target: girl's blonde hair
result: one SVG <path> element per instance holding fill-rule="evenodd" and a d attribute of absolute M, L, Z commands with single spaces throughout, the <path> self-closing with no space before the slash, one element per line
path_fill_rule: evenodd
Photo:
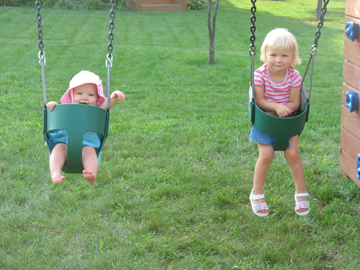
<path fill-rule="evenodd" d="M 265 38 L 261 48 L 261 54 L 260 59 L 265 63 L 265 59 L 266 51 L 269 46 L 273 46 L 282 48 L 287 49 L 291 49 L 293 52 L 293 61 L 291 66 L 295 67 L 297 64 L 301 64 L 301 60 L 299 58 L 298 54 L 299 54 L 297 42 L 295 38 L 287 29 L 283 28 L 278 28 L 269 32 Z"/>

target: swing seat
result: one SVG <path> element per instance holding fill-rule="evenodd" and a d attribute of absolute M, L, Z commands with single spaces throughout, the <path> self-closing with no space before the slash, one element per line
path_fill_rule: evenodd
<path fill-rule="evenodd" d="M 92 131 L 101 134 L 100 147 L 98 152 L 98 156 L 100 154 L 108 134 L 109 124 L 110 112 L 98 107 L 94 106 L 78 104 L 57 104 L 52 111 L 46 108 L 43 109 L 43 116 L 44 138 L 49 148 L 51 154 L 51 150 L 49 144 L 49 138 L 48 133 L 61 129 L 66 130 L 68 135 L 67 159 L 62 169 L 65 173 L 82 173 L 83 169 L 82 160 L 83 136 L 85 132 Z"/>
<path fill-rule="evenodd" d="M 250 118 L 252 123 L 258 130 L 275 138 L 275 142 L 274 151 L 285 151 L 288 147 L 288 142 L 290 138 L 296 135 L 300 135 L 304 128 L 305 124 L 308 120 L 310 105 L 309 101 L 304 102 L 303 109 L 301 113 L 293 117 L 284 118 L 273 116 L 268 114 L 262 110 L 256 105 L 255 101 L 251 101 L 249 107 Z"/>

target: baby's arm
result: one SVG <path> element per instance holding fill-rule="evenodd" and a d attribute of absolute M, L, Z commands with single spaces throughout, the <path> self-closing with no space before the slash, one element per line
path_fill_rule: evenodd
<path fill-rule="evenodd" d="M 120 102 L 125 100 L 125 96 L 124 93 L 118 90 L 115 90 L 110 96 L 110 110 L 118 101 Z M 108 104 L 107 97 L 105 100 L 99 107 L 106 110 L 108 108 Z"/>
<path fill-rule="evenodd" d="M 50 101 L 52 102 L 48 102 L 46 105 L 46 109 L 47 107 L 51 112 L 53 109 L 58 103 L 54 101 Z"/>

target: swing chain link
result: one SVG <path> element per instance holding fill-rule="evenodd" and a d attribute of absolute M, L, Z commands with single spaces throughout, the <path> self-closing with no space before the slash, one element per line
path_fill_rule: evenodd
<path fill-rule="evenodd" d="M 255 27 L 256 17 L 255 13 L 256 11 L 256 0 L 251 0 L 252 4 L 253 4 L 251 8 L 251 14 L 252 12 L 251 18 L 250 20 L 252 24 L 250 28 L 251 34 L 252 32 L 250 39 L 251 42 L 249 52 L 250 56 L 255 56 L 256 54 L 256 47 L 255 43 L 256 37 L 255 38 L 256 25 Z"/>
<path fill-rule="evenodd" d="M 113 55 L 112 57 L 113 46 L 112 42 L 114 38 L 114 34 L 113 32 L 115 25 L 114 26 L 115 11 L 115 7 L 116 1 L 114 0 L 110 0 L 111 9 L 110 10 L 110 18 L 109 27 L 110 31 L 108 35 L 109 41 L 108 48 L 108 52 L 109 52 L 107 56 L 106 65 L 108 67 L 112 67 L 112 65 Z"/>
<path fill-rule="evenodd" d="M 329 0 L 323 0 L 323 5 L 321 11 L 321 15 L 318 24 L 318 28 L 315 34 L 315 38 L 314 43 L 311 50 L 311 54 L 316 55 L 318 44 L 319 39 L 321 35 L 321 28 L 323 27 L 324 19 L 325 15 L 327 11 L 327 6 L 329 2 Z"/>
<path fill-rule="evenodd" d="M 41 19 L 42 21 L 42 16 L 40 11 L 41 9 L 41 4 L 39 0 L 36 0 L 35 5 L 35 7 L 37 11 L 36 18 L 37 16 L 38 32 L 38 36 L 39 40 L 38 41 L 38 45 L 40 50 L 38 54 L 39 62 L 40 65 L 45 65 L 46 61 L 45 56 L 43 39 L 42 26 Z"/>

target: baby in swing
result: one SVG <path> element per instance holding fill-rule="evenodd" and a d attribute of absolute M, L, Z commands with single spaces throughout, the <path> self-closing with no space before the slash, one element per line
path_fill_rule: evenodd
<path fill-rule="evenodd" d="M 82 104 L 96 106 L 106 110 L 108 109 L 108 102 L 104 95 L 101 78 L 94 73 L 87 71 L 81 71 L 72 78 L 69 84 L 69 87 L 63 96 L 60 100 L 62 104 Z M 65 130 L 57 130 L 57 131 L 49 133 L 49 141 L 51 152 L 49 163 L 51 177 L 54 184 L 61 183 L 65 178 L 61 173 L 62 168 L 66 161 L 67 149 L 67 134 Z M 94 132 L 89 131 L 84 134 L 82 151 L 83 173 L 84 177 L 91 185 L 95 183 L 101 156 L 97 157 L 97 151 L 99 151 L 101 135 Z M 120 102 L 125 100 L 125 96 L 122 92 L 117 90 L 110 95 L 110 109 L 119 101 Z M 53 101 L 47 103 L 46 106 L 51 112 L 58 103 Z"/>
<path fill-rule="evenodd" d="M 272 115 L 280 117 L 289 117 L 293 116 L 300 106 L 300 93 L 302 81 L 300 74 L 294 67 L 301 62 L 298 56 L 298 45 L 294 36 L 286 29 L 279 28 L 271 31 L 267 34 L 261 48 L 261 60 L 266 63 L 254 72 L 254 79 L 255 101 L 259 108 Z M 250 135 L 250 141 L 257 142 L 259 151 L 259 157 L 256 163 L 254 173 L 253 187 L 249 197 L 253 211 L 258 216 L 263 217 L 269 215 L 269 210 L 264 198 L 264 184 L 270 166 L 274 158 L 274 148 L 275 140 L 273 137 L 263 133 L 253 126 Z M 298 144 L 299 140 L 299 136 L 297 135 L 289 139 L 289 147 L 284 151 L 284 155 L 288 163 L 295 185 L 295 211 L 299 216 L 307 215 L 310 211 L 310 205 L 306 198 L 309 196 L 306 192 L 304 171 L 302 162 L 300 157 Z"/>

